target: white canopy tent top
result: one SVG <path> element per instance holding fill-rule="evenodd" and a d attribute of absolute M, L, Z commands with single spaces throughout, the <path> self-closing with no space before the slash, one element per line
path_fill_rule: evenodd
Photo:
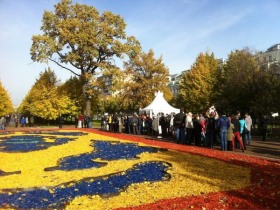
<path fill-rule="evenodd" d="M 180 109 L 175 108 L 169 104 L 168 103 L 164 98 L 162 92 L 158 91 L 156 94 L 156 96 L 152 102 L 146 107 L 142 109 L 140 107 L 140 113 L 146 112 L 148 114 L 152 117 L 152 114 L 156 115 L 159 113 L 169 114 L 174 113 L 176 114 L 180 112 Z"/>

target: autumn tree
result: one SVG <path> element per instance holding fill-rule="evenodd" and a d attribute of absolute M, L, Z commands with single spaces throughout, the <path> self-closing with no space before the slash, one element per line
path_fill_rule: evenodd
<path fill-rule="evenodd" d="M 28 93 L 19 107 L 19 112 L 22 113 L 36 116 L 44 119 L 51 120 L 57 119 L 59 115 L 68 114 L 76 114 L 77 108 L 72 100 L 67 96 L 66 96 L 64 92 L 58 88 L 58 80 L 55 74 L 52 70 L 48 69 L 41 73 L 39 77 Z"/>
<path fill-rule="evenodd" d="M 55 12 L 45 11 L 43 15 L 42 25 L 41 29 L 44 33 L 40 35 L 34 35 L 32 38 L 33 43 L 30 51 L 32 60 L 36 62 L 46 62 L 50 61 L 80 77 L 82 81 L 82 92 L 84 99 L 90 101 L 93 87 L 96 81 L 93 77 L 96 76 L 97 71 L 101 71 L 118 68 L 114 59 L 123 59 L 125 55 L 134 56 L 140 51 L 140 44 L 133 36 L 126 36 L 125 30 L 126 26 L 125 21 L 118 15 L 113 14 L 112 12 L 106 11 L 101 14 L 94 7 L 81 4 L 72 4 L 72 0 L 62 0 L 59 4 L 55 4 Z M 86 103 L 89 105 L 86 110 L 87 114 L 90 114 L 90 103 Z"/>
<path fill-rule="evenodd" d="M 269 68 L 258 59 L 258 55 L 249 49 L 245 48 L 242 50 L 237 50 L 230 53 L 224 69 L 225 78 L 223 84 L 225 85 L 221 99 L 223 100 L 223 106 L 229 107 L 231 110 L 250 111 L 268 113 L 273 111 L 277 111 L 277 103 L 275 99 L 279 98 L 277 91 L 279 84 L 279 78 L 277 75 L 277 68 L 279 69 L 278 65 L 273 65 Z"/>
<path fill-rule="evenodd" d="M 213 94 L 216 90 L 215 88 L 217 81 L 217 76 L 216 78 L 218 67 L 218 62 L 215 58 L 213 53 L 208 53 L 202 54 L 201 52 L 198 56 L 195 63 L 192 65 L 190 70 L 185 72 L 182 77 L 180 84 L 180 92 L 176 100 L 176 105 L 185 108 L 185 110 L 195 112 L 204 112 L 210 106 L 214 104 L 214 100 L 215 98 Z"/>
<path fill-rule="evenodd" d="M 255 79 L 253 75 L 257 76 L 259 75 L 255 73 L 258 71 L 258 65 L 255 58 L 250 51 L 246 50 L 237 50 L 230 53 L 227 61 L 224 67 L 224 72 L 225 78 L 224 83 L 225 85 L 221 99 L 223 99 L 223 106 L 228 107 L 231 111 L 238 110 L 248 110 L 251 105 L 252 100 L 254 96 L 252 94 L 254 91 L 252 86 Z"/>
<path fill-rule="evenodd" d="M 84 107 L 84 103 L 82 89 L 82 82 L 80 78 L 75 76 L 72 76 L 59 86 L 58 85 L 58 90 L 68 96 L 69 98 L 75 105 L 77 107 L 80 109 L 83 107 Z M 79 110 L 80 112 L 83 110 Z"/>
<path fill-rule="evenodd" d="M 153 50 L 151 50 L 147 53 L 143 52 L 129 61 L 125 63 L 125 67 L 127 78 L 125 87 L 123 90 L 123 103 L 125 103 L 129 109 L 133 109 L 136 110 L 140 108 L 143 108 L 149 104 L 153 100 L 155 92 L 160 91 L 164 93 L 166 99 L 169 100 L 172 98 L 172 94 L 168 86 L 167 87 L 168 82 L 169 70 L 164 64 L 161 57 L 157 59 L 154 54 Z"/>
<path fill-rule="evenodd" d="M 256 110 L 259 109 L 258 106 L 263 105 L 262 107 L 266 108 L 262 112 L 271 114 L 271 112 L 280 112 L 280 105 L 279 100 L 280 102 L 280 63 L 274 63 L 265 67 L 264 71 L 267 72 L 267 76 L 262 79 L 265 79 L 267 85 L 270 85 L 267 87 L 267 91 L 263 91 L 263 98 L 265 98 L 266 99 L 261 101 L 266 103 L 262 104 L 260 100 L 259 99 L 256 103 L 257 106 L 255 108 Z"/>
<path fill-rule="evenodd" d="M 10 97 L 7 91 L 2 84 L 1 80 L 0 83 L 0 116 L 4 116 L 10 114 L 12 114 L 14 111 L 13 105 Z"/>

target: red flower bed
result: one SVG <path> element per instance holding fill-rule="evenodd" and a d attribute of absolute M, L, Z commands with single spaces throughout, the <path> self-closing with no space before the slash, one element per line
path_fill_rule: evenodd
<path fill-rule="evenodd" d="M 149 145 L 158 146 L 162 148 L 179 151 L 216 159 L 228 163 L 250 168 L 251 172 L 251 185 L 243 189 L 223 192 L 211 193 L 198 196 L 193 196 L 181 197 L 173 199 L 166 199 L 150 204 L 145 204 L 137 207 L 127 208 L 120 208 L 123 209 L 182 209 L 186 208 L 199 209 L 280 209 L 280 161 L 264 159 L 250 156 L 243 154 L 238 154 L 231 152 L 225 152 L 192 146 L 181 145 L 173 143 L 154 140 L 150 140 L 137 136 L 105 132 L 94 130 L 92 132 L 113 137 L 119 138 L 136 142 L 141 142 Z"/>

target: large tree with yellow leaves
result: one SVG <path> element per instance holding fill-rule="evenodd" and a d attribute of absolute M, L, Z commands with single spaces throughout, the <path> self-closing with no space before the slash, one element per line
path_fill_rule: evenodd
<path fill-rule="evenodd" d="M 0 116 L 4 116 L 10 114 L 12 114 L 14 111 L 13 105 L 10 97 L 8 93 L 2 84 L 1 80 L 0 83 Z"/>
<path fill-rule="evenodd" d="M 125 72 L 128 79 L 124 82 L 125 86 L 123 90 L 123 103 L 127 104 L 127 107 L 135 110 L 146 107 L 154 98 L 154 94 L 158 91 L 163 92 L 165 99 L 169 100 L 172 98 L 172 94 L 168 86 L 168 82 L 169 70 L 164 64 L 161 57 L 156 59 L 153 50 L 149 50 L 148 54 L 143 52 L 126 63 L 125 67 L 126 71 Z"/>
<path fill-rule="evenodd" d="M 216 87 L 217 82 L 217 78 L 218 62 L 215 58 L 213 53 L 208 53 L 202 54 L 201 52 L 198 56 L 195 63 L 192 66 L 190 70 L 185 72 L 182 78 L 180 85 L 180 93 L 177 99 L 177 105 L 186 109 L 186 111 L 199 112 L 204 112 L 211 105 L 215 102 L 216 92 L 219 91 Z"/>
<path fill-rule="evenodd" d="M 34 35 L 32 39 L 33 43 L 31 49 L 31 56 L 33 61 L 38 62 L 46 62 L 51 61 L 81 78 L 83 82 L 82 87 L 84 99 L 89 101 L 92 96 L 93 92 L 91 91 L 96 84 L 93 77 L 99 69 L 100 71 L 117 68 L 114 59 L 121 58 L 125 55 L 132 56 L 136 55 L 140 49 L 140 44 L 133 36 L 127 37 L 125 31 L 126 25 L 124 20 L 118 15 L 113 14 L 112 12 L 106 11 L 101 14 L 94 7 L 82 4 L 72 4 L 72 0 L 62 0 L 59 4 L 55 4 L 55 12 L 45 11 L 43 17 L 41 30 L 43 31 L 43 35 Z M 90 103 L 86 110 L 87 114 L 90 114 Z"/>
<path fill-rule="evenodd" d="M 53 120 L 57 119 L 60 115 L 67 114 L 77 114 L 77 108 L 75 105 L 75 101 L 71 100 L 68 96 L 59 89 L 58 82 L 59 82 L 56 76 L 52 70 L 48 69 L 41 73 L 39 78 L 32 87 L 28 93 L 19 107 L 19 112 L 24 114 L 28 114 L 43 118 L 49 120 Z"/>

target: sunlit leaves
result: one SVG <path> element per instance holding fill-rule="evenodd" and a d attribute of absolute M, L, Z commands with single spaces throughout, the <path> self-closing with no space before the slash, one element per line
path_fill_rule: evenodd
<path fill-rule="evenodd" d="M 33 43 L 30 52 L 31 52 L 32 60 L 40 62 L 51 60 L 71 71 L 77 75 L 82 75 L 87 72 L 93 74 L 97 68 L 101 68 L 113 59 L 120 57 L 125 53 L 129 55 L 136 51 L 140 46 L 139 42 L 134 38 L 126 37 L 125 29 L 126 25 L 123 18 L 108 11 L 102 12 L 104 13 L 100 15 L 98 11 L 94 7 L 83 4 L 72 4 L 72 0 L 63 0 L 55 5 L 55 12 L 45 11 L 43 17 L 41 30 L 43 31 L 43 35 L 33 35 Z M 74 67 L 74 70 L 69 68 L 67 65 Z"/>
<path fill-rule="evenodd" d="M 167 100 L 172 98 L 171 93 L 167 85 L 169 73 L 168 68 L 164 64 L 161 57 L 157 59 L 154 54 L 153 50 L 151 50 L 147 53 L 143 52 L 133 58 L 125 64 L 126 73 L 131 80 L 127 80 L 126 86 L 126 90 L 124 93 L 124 98 L 129 101 L 133 103 L 136 109 L 138 108 L 142 108 L 148 105 L 154 97 L 155 92 L 160 91 L 164 92 Z"/>
<path fill-rule="evenodd" d="M 76 107 L 81 108 L 83 105 L 83 99 L 82 86 L 82 82 L 80 78 L 76 77 L 71 77 L 58 87 L 58 91 L 62 93 L 60 94 L 64 94 L 67 95 L 72 102 L 73 103 L 72 105 Z"/>
<path fill-rule="evenodd" d="M 72 100 L 63 92 L 58 90 L 58 83 L 55 73 L 49 69 L 44 72 L 40 74 L 40 78 L 34 84 L 29 92 L 24 99 L 19 108 L 20 113 L 25 113 L 40 117 L 44 119 L 56 119 L 59 115 L 64 114 L 73 114 L 77 113 L 77 108 Z"/>
<path fill-rule="evenodd" d="M 190 70 L 185 72 L 182 78 L 180 85 L 180 93 L 176 102 L 189 111 L 196 112 L 205 110 L 213 101 L 213 94 L 216 90 L 214 88 L 217 82 L 217 78 L 216 78 L 218 63 L 213 54 L 208 53 L 202 54 L 201 52 L 198 56 L 195 63 L 192 66 Z"/>
<path fill-rule="evenodd" d="M 4 116 L 10 114 L 12 114 L 14 110 L 12 102 L 10 97 L 8 93 L 4 87 L 1 81 L 0 82 L 0 116 Z"/>
<path fill-rule="evenodd" d="M 101 15 L 95 7 L 82 4 L 72 4 L 72 0 L 63 0 L 56 4 L 54 12 L 46 11 L 44 12 L 41 29 L 44 33 L 40 35 L 35 35 L 31 38 L 33 42 L 30 51 L 32 60 L 38 62 L 44 62 L 51 61 L 63 68 L 71 72 L 75 75 L 81 77 L 82 81 L 82 87 L 81 85 L 83 99 L 87 100 L 91 97 L 96 97 L 96 92 L 88 90 L 95 88 L 94 86 L 89 87 L 91 82 L 86 75 L 96 76 L 98 70 L 102 71 L 108 69 L 120 68 L 116 64 L 115 59 L 124 59 L 125 55 L 128 57 L 137 55 L 141 48 L 140 43 L 133 37 L 127 37 L 125 32 L 126 24 L 123 18 L 108 11 L 104 11 Z M 91 114 L 87 108 L 87 114 Z"/>

